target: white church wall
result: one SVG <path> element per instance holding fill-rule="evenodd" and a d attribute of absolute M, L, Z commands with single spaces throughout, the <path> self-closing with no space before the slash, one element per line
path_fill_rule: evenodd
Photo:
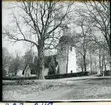
<path fill-rule="evenodd" d="M 77 72 L 76 67 L 76 55 L 75 48 L 73 46 L 71 50 L 69 48 L 68 61 L 68 73 L 71 73 L 71 69 L 73 73 L 76 72 Z"/>

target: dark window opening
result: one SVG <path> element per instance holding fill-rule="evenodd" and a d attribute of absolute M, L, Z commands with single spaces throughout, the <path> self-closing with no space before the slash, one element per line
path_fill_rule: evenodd
<path fill-rule="evenodd" d="M 72 45 L 70 48 L 70 51 L 72 51 Z"/>

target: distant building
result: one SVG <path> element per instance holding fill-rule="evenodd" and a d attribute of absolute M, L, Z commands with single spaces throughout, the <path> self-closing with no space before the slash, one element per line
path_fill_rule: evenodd
<path fill-rule="evenodd" d="M 29 66 L 28 64 L 26 68 L 24 69 L 26 70 L 21 69 L 17 71 L 17 76 L 22 77 L 28 77 L 32 76 L 30 67 Z"/>
<path fill-rule="evenodd" d="M 22 77 L 23 75 L 23 70 L 18 70 L 17 72 L 17 76 Z"/>
<path fill-rule="evenodd" d="M 30 77 L 31 75 L 31 70 L 29 66 L 30 65 L 28 65 L 25 70 L 24 73 L 25 78 L 26 77 Z"/>

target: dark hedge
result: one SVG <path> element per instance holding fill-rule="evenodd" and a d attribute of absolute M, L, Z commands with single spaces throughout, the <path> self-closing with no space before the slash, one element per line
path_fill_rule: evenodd
<path fill-rule="evenodd" d="M 79 72 L 77 73 L 73 73 L 63 74 L 51 75 L 45 76 L 45 79 L 57 79 L 62 78 L 75 77 L 84 76 L 88 76 L 89 74 L 89 72 Z"/>

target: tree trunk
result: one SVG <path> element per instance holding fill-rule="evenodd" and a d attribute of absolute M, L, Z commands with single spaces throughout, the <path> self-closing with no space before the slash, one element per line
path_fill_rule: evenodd
<path fill-rule="evenodd" d="M 110 32 L 109 39 L 109 50 L 110 62 L 109 61 L 110 65 L 110 71 L 111 69 L 111 34 Z"/>
<path fill-rule="evenodd" d="M 23 70 L 22 74 L 24 74 L 27 66 L 28 66 L 27 62 Z"/>
<path fill-rule="evenodd" d="M 67 53 L 67 58 L 66 56 L 67 61 L 66 68 L 66 73 L 68 73 L 68 69 L 69 57 L 69 47 L 68 45 L 68 49 L 66 53 Z"/>
<path fill-rule="evenodd" d="M 102 57 L 101 62 L 101 71 L 104 71 L 104 55 L 102 55 L 101 59 Z"/>
<path fill-rule="evenodd" d="M 43 58 L 42 54 L 38 54 L 38 58 L 37 71 L 37 78 L 40 79 L 44 79 L 43 73 L 44 67 L 44 56 Z"/>
<path fill-rule="evenodd" d="M 103 49 L 102 53 L 103 52 L 102 65 L 103 72 L 103 76 L 105 76 L 106 66 L 105 57 L 105 53 Z"/>
<path fill-rule="evenodd" d="M 40 44 L 39 42 L 39 46 L 37 47 L 38 51 L 38 68 L 37 66 L 38 70 L 38 79 L 44 79 L 43 73 L 44 69 L 44 48 L 43 50 L 44 46 L 43 42 L 42 40 Z"/>
<path fill-rule="evenodd" d="M 81 69 L 83 73 L 84 72 L 83 65 L 81 65 Z"/>
<path fill-rule="evenodd" d="M 90 74 L 92 74 L 92 60 L 91 51 L 90 54 Z"/>
<path fill-rule="evenodd" d="M 98 74 L 100 75 L 102 71 L 101 64 L 101 49 L 99 47 L 99 69 Z"/>
<path fill-rule="evenodd" d="M 111 69 L 111 50 L 110 52 L 110 71 Z"/>
<path fill-rule="evenodd" d="M 97 72 L 97 61 L 95 60 L 94 64 L 94 68 Z"/>
<path fill-rule="evenodd" d="M 86 71 L 86 56 L 84 54 L 83 59 L 84 67 L 84 71 Z"/>

